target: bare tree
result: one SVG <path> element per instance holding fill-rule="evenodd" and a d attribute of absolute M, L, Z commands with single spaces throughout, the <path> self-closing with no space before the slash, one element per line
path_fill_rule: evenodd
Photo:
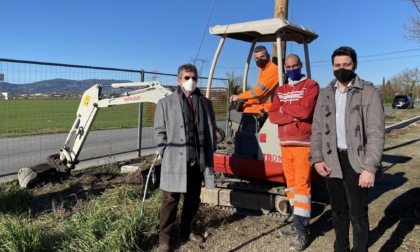
<path fill-rule="evenodd" d="M 413 94 L 413 98 L 418 105 L 420 102 L 420 84 L 418 87 L 417 85 L 414 89 Z"/>
<path fill-rule="evenodd" d="M 420 15 L 419 17 L 420 9 L 420 0 L 405 0 L 411 2 L 412 2 L 415 7 L 417 11 L 417 15 L 409 17 L 409 19 L 408 24 L 404 24 L 403 29 L 404 27 L 405 34 L 404 32 L 404 37 L 408 40 L 410 40 L 415 41 L 420 43 Z"/>
<path fill-rule="evenodd" d="M 417 94 L 418 88 L 417 88 L 420 84 L 420 71 L 417 67 L 413 69 L 407 69 L 402 72 L 394 77 L 390 79 L 390 81 L 394 90 L 396 94 L 407 94 L 413 96 L 414 98 L 418 98 L 420 94 L 418 92 Z"/>
<path fill-rule="evenodd" d="M 229 96 L 235 93 L 241 93 L 242 91 L 241 84 L 243 80 L 242 76 L 235 76 L 235 75 L 234 71 L 227 71 L 226 74 L 226 78 L 229 80 L 225 84 L 228 89 L 229 93 Z"/>
<path fill-rule="evenodd" d="M 402 80 L 404 84 L 405 85 L 406 85 L 408 89 L 407 92 L 409 94 L 413 97 L 418 97 L 418 94 L 415 94 L 414 92 L 416 88 L 420 83 L 420 71 L 416 66 L 416 68 L 409 70 L 407 70 L 403 71 L 402 76 L 403 77 Z"/>

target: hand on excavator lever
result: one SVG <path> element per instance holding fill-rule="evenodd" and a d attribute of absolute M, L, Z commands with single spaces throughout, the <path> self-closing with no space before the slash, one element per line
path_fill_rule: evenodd
<path fill-rule="evenodd" d="M 239 96 L 234 94 L 234 96 L 233 94 L 230 98 L 230 103 L 232 103 L 236 102 L 239 98 Z"/>
<path fill-rule="evenodd" d="M 233 94 L 231 95 L 229 100 L 231 104 L 232 104 L 238 100 L 239 98 L 238 92 L 239 86 L 237 85 L 234 86 Z"/>

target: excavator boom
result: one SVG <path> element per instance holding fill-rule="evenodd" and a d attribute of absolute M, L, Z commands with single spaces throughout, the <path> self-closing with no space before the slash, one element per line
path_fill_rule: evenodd
<path fill-rule="evenodd" d="M 100 108 L 104 108 L 119 105 L 125 105 L 134 103 L 151 102 L 156 104 L 158 100 L 172 93 L 172 91 L 164 87 L 158 82 L 140 82 L 136 83 L 119 83 L 111 84 L 111 88 L 138 88 L 130 92 L 126 92 L 118 96 L 109 98 L 101 98 L 101 93 L 102 87 L 99 83 L 93 86 L 84 92 L 76 114 L 76 118 L 70 130 L 63 146 L 58 153 L 47 157 L 47 163 L 37 165 L 20 169 L 18 173 L 18 178 L 20 186 L 24 188 L 31 182 L 41 175 L 52 172 L 68 173 L 73 169 L 78 162 L 78 157 L 86 140 Z"/>

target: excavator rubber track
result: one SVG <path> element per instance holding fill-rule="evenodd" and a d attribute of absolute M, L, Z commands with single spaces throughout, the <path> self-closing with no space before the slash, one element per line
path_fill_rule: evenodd
<path fill-rule="evenodd" d="M 217 208 L 222 210 L 231 214 L 234 214 L 242 216 L 252 216 L 265 219 L 277 221 L 284 223 L 289 223 L 293 221 L 293 215 L 291 214 L 283 214 L 276 212 L 269 212 L 267 213 L 263 211 L 254 210 L 250 209 L 245 209 L 232 207 L 224 206 L 216 206 Z"/>
<path fill-rule="evenodd" d="M 211 189 L 203 187 L 201 193 L 201 203 L 215 206 L 231 213 L 248 216 L 255 216 L 286 222 L 290 217 L 290 207 L 285 192 L 285 188 L 282 184 L 268 183 L 265 181 L 251 181 L 238 178 L 227 178 L 223 176 L 220 178 L 216 178 L 215 187 Z"/>

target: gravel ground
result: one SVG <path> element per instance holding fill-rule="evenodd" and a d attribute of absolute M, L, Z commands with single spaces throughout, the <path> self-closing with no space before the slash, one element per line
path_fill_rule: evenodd
<path fill-rule="evenodd" d="M 370 246 L 369 251 L 411 251 L 416 252 L 420 251 L 420 201 L 418 196 L 420 192 L 419 186 L 420 178 L 419 172 L 420 164 L 420 124 L 418 123 L 402 129 L 393 131 L 387 135 L 385 150 L 383 158 L 384 172 L 377 182 L 374 188 L 369 191 Z M 288 251 L 290 239 L 279 236 L 278 229 L 286 224 L 281 222 L 254 217 L 229 216 L 213 227 L 208 228 L 206 232 L 207 240 L 203 245 L 198 245 L 187 243 L 178 247 L 175 251 L 257 251 Z M 310 246 L 304 251 L 333 251 L 333 244 L 335 237 L 332 225 L 330 208 L 326 194 L 325 185 L 321 182 L 314 188 L 313 201 L 313 216 L 311 220 Z"/>

